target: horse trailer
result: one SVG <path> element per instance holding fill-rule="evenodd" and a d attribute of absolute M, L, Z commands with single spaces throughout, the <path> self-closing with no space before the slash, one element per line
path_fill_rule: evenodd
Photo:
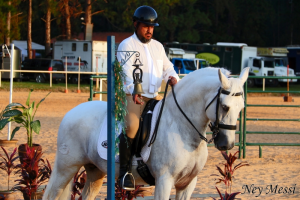
<path fill-rule="evenodd" d="M 79 41 L 75 40 L 69 40 L 67 41 L 56 41 L 53 46 L 53 59 L 59 59 L 64 62 L 65 70 L 70 71 L 79 71 L 79 58 L 80 60 L 80 72 L 90 72 L 107 73 L 107 41 L 87 41 L 83 40 Z M 68 80 L 74 83 L 78 83 L 78 74 L 68 74 Z M 82 80 L 88 80 L 92 74 L 83 74 L 80 76 Z"/>
<path fill-rule="evenodd" d="M 0 65 L 1 63 L 0 69 L 6 70 L 10 70 L 10 62 L 11 60 L 10 55 L 12 55 L 11 49 L 11 45 L 6 48 L 3 44 L 1 49 L 0 47 Z M 20 70 L 21 68 L 21 50 L 15 46 L 14 45 L 13 62 L 13 69 L 16 70 Z M 9 79 L 10 77 L 10 72 L 0 72 L 2 73 L 1 76 L 3 79 Z M 13 72 L 13 78 L 19 81 L 21 77 L 20 76 L 20 72 Z M 8 52 L 7 50 L 8 48 Z"/>

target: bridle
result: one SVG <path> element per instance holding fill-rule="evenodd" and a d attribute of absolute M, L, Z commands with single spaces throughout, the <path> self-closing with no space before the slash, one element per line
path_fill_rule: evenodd
<path fill-rule="evenodd" d="M 215 99 L 217 99 L 216 110 L 216 119 L 214 123 L 210 122 L 209 126 L 212 132 L 213 132 L 212 137 L 208 142 L 206 138 L 205 137 L 207 143 L 211 143 L 217 135 L 219 133 L 219 129 L 236 130 L 236 125 L 232 125 L 222 124 L 219 123 L 219 114 L 220 96 L 222 94 L 229 95 L 230 93 L 231 92 L 227 91 L 220 87 L 217 94 L 206 107 L 205 110 L 206 111 L 211 104 L 212 104 Z M 244 93 L 240 92 L 238 93 L 232 94 L 232 96 L 240 96 Z"/>
<path fill-rule="evenodd" d="M 217 94 L 210 102 L 206 107 L 205 112 L 213 102 L 217 99 L 216 110 L 216 119 L 214 123 L 210 122 L 209 126 L 212 132 L 213 132 L 212 136 L 213 137 L 209 140 L 200 133 L 191 121 L 182 110 L 177 101 L 176 95 L 174 91 L 174 86 L 172 86 L 172 91 L 174 100 L 177 106 L 181 112 L 194 129 L 196 130 L 199 135 L 201 139 L 208 143 L 211 143 L 216 137 L 220 130 L 218 129 L 236 130 L 236 125 L 232 125 L 222 124 L 219 123 L 219 115 L 220 95 L 222 94 L 229 95 L 230 93 L 231 92 L 227 91 L 220 87 Z M 167 83 L 165 90 L 164 97 L 162 100 L 162 104 L 157 120 L 153 135 L 148 146 L 149 147 L 153 144 L 156 138 L 158 128 L 160 120 L 164 105 L 166 94 L 170 79 Z M 240 96 L 244 93 L 240 92 L 238 93 L 232 94 L 232 96 Z"/>

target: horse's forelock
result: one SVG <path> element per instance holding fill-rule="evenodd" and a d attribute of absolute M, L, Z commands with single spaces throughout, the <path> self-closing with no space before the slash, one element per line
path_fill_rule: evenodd
<path fill-rule="evenodd" d="M 243 84 L 241 80 L 242 79 L 236 78 L 231 78 L 229 79 L 230 81 L 231 86 L 230 90 L 230 94 L 228 95 L 232 95 L 240 92 L 243 92 Z M 244 94 L 243 95 L 244 97 Z"/>

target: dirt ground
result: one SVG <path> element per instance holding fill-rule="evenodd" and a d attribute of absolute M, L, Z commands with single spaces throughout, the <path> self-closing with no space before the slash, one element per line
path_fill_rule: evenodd
<path fill-rule="evenodd" d="M 263 147 L 263 157 L 259 159 L 259 150 L 258 146 L 247 146 L 246 158 L 237 160 L 236 163 L 243 161 L 247 161 L 251 166 L 241 168 L 236 171 L 233 183 L 232 192 L 239 192 L 244 193 L 237 196 L 241 199 L 300 199 L 300 146 L 281 147 L 277 146 Z M 39 135 L 34 135 L 34 142 L 42 145 L 44 154 L 43 157 L 48 159 L 53 166 L 56 150 L 56 139 L 59 126 L 62 119 L 67 112 L 79 104 L 87 101 L 89 97 L 89 93 L 71 93 L 67 94 L 63 93 L 51 93 L 47 98 L 40 106 L 36 115 L 36 119 L 40 119 L 42 127 Z M 206 165 L 203 170 L 198 176 L 198 182 L 193 194 L 217 194 L 214 177 L 209 176 L 217 173 L 215 165 L 224 161 L 219 151 L 213 147 L 208 147 L 209 155 Z M 252 118 L 272 118 L 299 119 L 299 108 L 281 108 L 249 107 L 247 117 Z M 263 121 L 249 121 L 247 124 L 247 131 L 294 132 L 299 132 L 300 125 L 299 121 L 295 122 Z M 247 142 L 274 143 L 300 143 L 300 135 L 260 134 L 247 134 Z M 284 103 L 282 97 L 257 97 L 253 96 L 248 98 L 248 104 L 267 104 L 300 105 L 300 97 L 294 97 L 294 102 L 288 103 Z M 19 91 L 13 93 L 13 102 L 17 102 L 25 104 L 28 93 Z M 0 109 L 2 109 L 8 104 L 9 98 L 9 92 L 4 91 L 0 91 Z M 31 99 L 37 102 L 45 96 L 48 92 L 40 92 L 34 91 L 31 96 Z M 19 140 L 18 144 L 26 143 L 26 138 L 24 131 L 20 130 L 14 137 Z M 6 189 L 6 175 L 0 170 L 0 190 Z M 0 139 L 6 139 L 7 129 L 4 129 L 0 134 Z M 99 197 L 106 197 L 106 187 L 102 187 Z M 291 188 L 291 192 L 287 193 L 281 193 L 285 190 L 280 190 L 281 187 Z M 219 184 L 220 191 L 225 191 L 223 185 Z M 15 184 L 12 182 L 18 177 L 12 176 L 11 185 Z M 234 152 L 239 149 L 236 147 L 229 152 Z M 18 193 L 18 199 L 22 199 L 22 195 Z M 257 188 L 261 188 L 261 195 Z M 175 194 L 174 188 L 171 194 Z M 235 140 L 238 141 L 238 135 Z M 272 186 L 272 191 L 269 190 Z M 245 188 L 252 188 L 248 190 Z"/>

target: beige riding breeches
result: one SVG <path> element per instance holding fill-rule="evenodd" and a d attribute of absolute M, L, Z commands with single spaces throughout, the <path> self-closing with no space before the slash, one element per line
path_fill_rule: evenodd
<path fill-rule="evenodd" d="M 132 95 L 128 95 L 126 96 L 127 104 L 127 110 L 128 112 L 126 116 L 125 115 L 126 127 L 126 135 L 130 138 L 135 138 L 137 132 L 139 127 L 139 121 L 142 113 L 147 103 L 151 98 L 149 98 L 145 97 L 144 96 L 142 100 L 144 103 L 143 105 L 137 104 L 134 103 Z M 153 99 L 157 100 L 161 100 L 163 97 L 159 95 L 155 96 L 157 97 L 152 98 Z"/>

